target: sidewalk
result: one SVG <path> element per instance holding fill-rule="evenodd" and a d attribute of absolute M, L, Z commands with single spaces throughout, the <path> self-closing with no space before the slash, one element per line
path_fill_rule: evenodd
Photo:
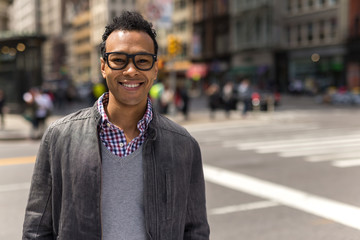
<path fill-rule="evenodd" d="M 0 130 L 0 141 L 22 140 L 30 139 L 31 123 L 27 121 L 20 115 L 16 114 L 7 114 L 5 117 L 5 129 Z M 207 122 L 217 122 L 226 121 L 230 119 L 225 118 L 224 112 L 220 111 L 216 113 L 216 117 L 213 121 L 209 117 L 209 113 L 205 110 L 202 111 L 190 112 L 188 120 L 185 120 L 183 116 L 179 113 L 173 116 L 168 114 L 167 117 L 180 124 L 186 126 L 186 125 L 206 123 Z M 62 117 L 62 115 L 57 115 L 49 117 L 47 121 L 47 125 L 56 120 Z M 238 112 L 231 114 L 230 120 L 239 120 L 242 118 Z M 250 117 L 246 120 L 250 120 Z"/>
<path fill-rule="evenodd" d="M 246 118 L 241 117 L 240 111 L 232 111 L 230 118 L 226 118 L 224 110 L 218 110 L 215 115 L 215 119 L 210 119 L 210 115 L 207 106 L 207 101 L 205 97 L 202 98 L 192 99 L 188 120 L 185 120 L 181 113 L 171 115 L 167 115 L 167 117 L 180 124 L 186 127 L 188 125 L 220 122 L 237 121 L 245 122 L 268 119 L 272 114 L 268 112 L 255 112 L 257 113 L 250 112 Z M 7 114 L 5 117 L 5 129 L 0 130 L 0 141 L 17 140 L 24 140 L 29 139 L 32 124 L 24 119 L 22 115 L 14 114 Z M 316 105 L 313 98 L 305 97 L 284 96 L 282 99 L 281 106 L 273 113 L 277 114 L 281 112 L 296 108 L 299 109 L 305 109 L 310 107 Z M 85 107 L 80 104 L 66 108 L 66 111 L 56 112 L 47 121 L 48 126 L 52 122 L 71 112 L 73 112 L 80 108 Z"/>

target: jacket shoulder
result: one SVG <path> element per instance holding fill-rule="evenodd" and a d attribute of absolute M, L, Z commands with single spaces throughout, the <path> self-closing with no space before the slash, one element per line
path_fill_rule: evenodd
<path fill-rule="evenodd" d="M 67 124 L 85 120 L 89 119 L 93 117 L 94 117 L 93 107 L 91 107 L 87 108 L 81 109 L 73 113 L 71 113 L 61 118 L 54 121 L 49 127 L 49 128 L 53 128 L 57 126 Z"/>
<path fill-rule="evenodd" d="M 178 124 L 164 116 L 160 114 L 157 114 L 157 119 L 158 129 L 160 129 L 166 131 L 170 131 L 177 134 L 187 137 L 192 137 L 188 131 L 182 126 Z"/>

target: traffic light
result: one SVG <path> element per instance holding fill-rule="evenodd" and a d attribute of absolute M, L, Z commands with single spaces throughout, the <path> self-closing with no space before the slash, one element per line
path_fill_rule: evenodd
<path fill-rule="evenodd" d="M 168 38 L 168 54 L 174 56 L 180 54 L 182 50 L 181 44 L 180 40 L 176 37 L 172 35 L 171 34 Z"/>

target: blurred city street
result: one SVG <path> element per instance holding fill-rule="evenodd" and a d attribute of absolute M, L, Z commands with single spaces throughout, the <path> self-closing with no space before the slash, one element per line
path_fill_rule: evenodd
<path fill-rule="evenodd" d="M 238 110 L 231 112 L 230 118 L 226 118 L 224 112 L 218 111 L 214 119 L 210 120 L 205 98 L 194 99 L 191 104 L 189 120 L 185 121 L 180 114 L 168 116 L 184 126 L 199 142 L 202 150 L 204 170 L 206 180 L 208 213 L 212 240 L 244 239 L 249 240 L 264 240 L 343 239 L 350 240 L 360 238 L 360 191 L 358 186 L 360 163 L 360 154 L 358 150 L 360 145 L 360 108 L 352 106 L 318 104 L 314 97 L 296 96 L 283 96 L 281 104 L 274 112 L 251 112 L 244 119 Z M 13 240 L 21 238 L 22 224 L 35 157 L 40 141 L 27 139 L 31 126 L 19 115 L 6 115 L 6 129 L 0 132 L 0 239 Z M 48 123 L 81 106 L 75 105 L 60 114 L 55 114 L 49 119 Z"/>
<path fill-rule="evenodd" d="M 351 240 L 360 239 L 360 190 L 358 186 L 360 167 L 360 0 L 272 0 L 252 1 L 230 0 L 121 0 L 101 1 L 79 0 L 0 0 L 0 240 L 21 239 L 23 222 L 35 160 L 45 126 L 58 119 L 81 108 L 88 107 L 117 81 L 127 91 L 136 91 L 148 85 L 141 79 L 147 75 L 146 71 L 156 72 L 156 80 L 148 90 L 155 109 L 186 128 L 199 142 L 202 152 L 207 199 L 207 206 L 212 240 Z M 152 26 L 154 47 L 145 51 L 130 47 L 109 49 L 108 36 L 112 30 L 110 23 L 121 23 L 118 17 L 125 11 L 138 11 Z M 127 79 L 125 72 L 132 62 L 140 77 Z M 127 65 L 115 63 L 111 56 L 120 56 Z M 144 56 L 149 68 L 137 66 Z M 106 76 L 104 68 L 114 72 L 114 78 Z"/>

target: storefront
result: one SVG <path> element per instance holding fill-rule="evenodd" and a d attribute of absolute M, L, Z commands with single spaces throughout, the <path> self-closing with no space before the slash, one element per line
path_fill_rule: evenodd
<path fill-rule="evenodd" d="M 41 86 L 42 80 L 41 45 L 45 38 L 41 36 L 19 35 L 14 35 L 9 34 L 0 36 L 0 88 L 5 91 L 8 107 L 13 111 L 21 111 L 22 97 L 23 93 L 27 91 L 34 86 Z"/>
<path fill-rule="evenodd" d="M 291 91 L 317 93 L 322 93 L 329 87 L 341 87 L 346 85 L 346 82 L 344 78 L 344 64 L 345 48 L 341 46 L 331 46 L 333 47 L 312 48 L 312 49 L 289 51 L 289 77 L 289 90 Z"/>

